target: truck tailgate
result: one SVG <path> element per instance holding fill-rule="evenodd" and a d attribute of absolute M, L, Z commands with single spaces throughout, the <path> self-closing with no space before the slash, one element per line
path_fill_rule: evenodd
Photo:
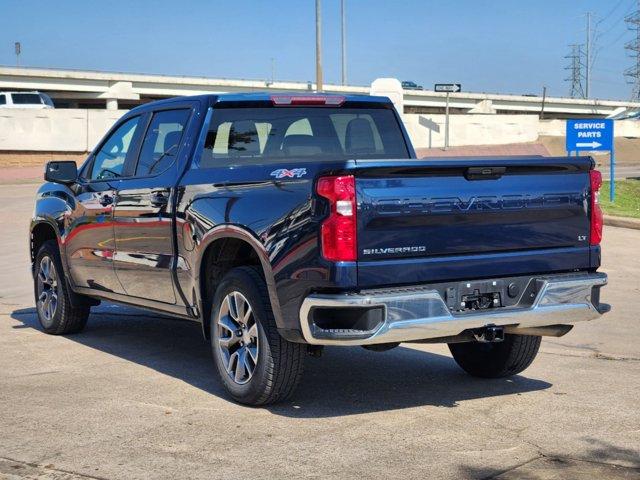
<path fill-rule="evenodd" d="M 514 257 L 513 272 L 500 272 L 518 274 L 517 257 L 523 254 L 527 256 L 555 251 L 569 253 L 557 266 L 539 266 L 543 270 L 567 270 L 584 268 L 589 262 L 589 237 L 590 223 L 588 210 L 590 190 L 589 173 L 593 161 L 588 157 L 564 158 L 519 158 L 489 159 L 418 160 L 412 163 L 364 161 L 357 161 L 356 181 L 358 234 L 358 260 L 363 274 L 377 262 L 407 260 L 408 268 L 416 261 L 429 259 L 446 268 L 447 260 L 472 263 L 478 258 L 491 258 L 504 263 L 505 258 Z M 497 253 L 509 254 L 500 258 Z"/>

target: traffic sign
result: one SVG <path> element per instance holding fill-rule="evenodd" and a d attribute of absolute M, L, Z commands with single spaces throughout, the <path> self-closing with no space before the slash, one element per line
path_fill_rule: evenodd
<path fill-rule="evenodd" d="M 461 90 L 461 84 L 456 83 L 454 84 L 435 84 L 434 90 L 435 92 L 452 93 L 460 92 Z"/>
<path fill-rule="evenodd" d="M 575 151 L 577 156 L 579 151 L 610 151 L 610 201 L 614 203 L 615 195 L 615 170 L 614 123 L 613 119 L 570 119 L 566 121 L 566 150 L 570 154 Z"/>
<path fill-rule="evenodd" d="M 613 149 L 614 127 L 614 123 L 612 119 L 569 119 L 566 123 L 566 150 L 569 152 L 576 151 L 610 151 Z"/>

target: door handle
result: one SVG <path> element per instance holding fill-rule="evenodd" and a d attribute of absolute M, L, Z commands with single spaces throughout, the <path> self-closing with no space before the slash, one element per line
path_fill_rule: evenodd
<path fill-rule="evenodd" d="M 100 197 L 99 202 L 102 206 L 106 207 L 112 205 L 114 201 L 114 199 L 111 195 L 105 194 Z"/>
<path fill-rule="evenodd" d="M 156 191 L 151 193 L 150 198 L 150 202 L 152 206 L 157 207 L 162 207 L 167 205 L 168 203 L 168 195 L 166 192 L 162 191 Z"/>

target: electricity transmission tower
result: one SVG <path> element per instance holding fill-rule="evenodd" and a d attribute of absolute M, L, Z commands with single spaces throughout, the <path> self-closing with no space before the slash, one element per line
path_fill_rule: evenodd
<path fill-rule="evenodd" d="M 638 3 L 636 11 L 627 16 L 625 19 L 629 29 L 634 33 L 634 38 L 625 45 L 625 48 L 630 52 L 630 56 L 633 60 L 634 64 L 624 72 L 627 82 L 632 85 L 632 100 L 639 101 L 640 99 L 640 0 L 638 0 Z"/>
<path fill-rule="evenodd" d="M 564 57 L 570 61 L 569 65 L 564 69 L 570 71 L 570 76 L 564 80 L 571 84 L 570 90 L 570 98 L 585 98 L 585 94 L 582 83 L 583 76 L 582 71 L 583 64 L 581 59 L 583 54 L 581 45 L 577 44 L 571 44 L 571 53 Z"/>

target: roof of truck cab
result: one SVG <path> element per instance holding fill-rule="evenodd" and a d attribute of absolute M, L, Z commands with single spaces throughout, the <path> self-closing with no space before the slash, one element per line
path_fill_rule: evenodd
<path fill-rule="evenodd" d="M 217 102 L 266 101 L 270 101 L 275 96 L 305 97 L 309 96 L 313 97 L 317 96 L 324 97 L 339 97 L 344 98 L 346 102 L 358 101 L 386 103 L 391 103 L 389 97 L 364 95 L 346 95 L 327 93 L 305 92 L 251 92 L 249 93 L 230 93 L 217 95 Z"/>
<path fill-rule="evenodd" d="M 259 102 L 269 102 L 273 96 L 285 96 L 299 97 L 314 96 L 343 97 L 346 102 L 354 102 L 391 104 L 390 98 L 382 96 L 358 95 L 348 95 L 332 94 L 311 92 L 307 93 L 295 92 L 248 92 L 242 93 L 206 94 L 202 95 L 174 97 L 147 103 L 134 108 L 130 112 L 136 112 L 142 110 L 152 110 L 155 108 L 188 101 L 199 101 L 206 105 L 214 105 L 218 103 Z"/>

